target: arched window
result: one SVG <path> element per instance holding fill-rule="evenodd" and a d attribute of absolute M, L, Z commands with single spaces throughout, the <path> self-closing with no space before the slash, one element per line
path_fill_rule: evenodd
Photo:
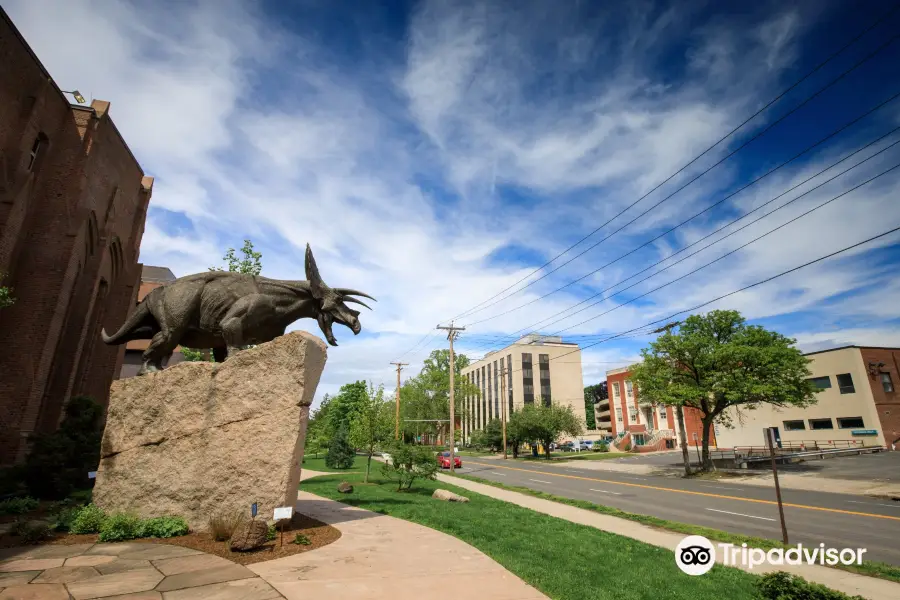
<path fill-rule="evenodd" d="M 27 168 L 28 171 L 34 171 L 39 159 L 45 151 L 49 141 L 46 135 L 42 132 L 36 136 L 31 148 Z"/>

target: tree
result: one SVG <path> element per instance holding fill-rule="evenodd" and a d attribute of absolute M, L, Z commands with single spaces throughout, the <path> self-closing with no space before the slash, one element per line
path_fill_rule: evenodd
<path fill-rule="evenodd" d="M 592 430 L 597 428 L 595 413 L 595 405 L 608 398 L 608 391 L 607 382 L 606 381 L 591 385 L 584 388 L 584 399 L 587 429 Z"/>
<path fill-rule="evenodd" d="M 15 299 L 12 295 L 12 289 L 6 286 L 0 285 L 0 309 L 8 307 L 15 303 Z M 0 282 L 2 282 L 4 278 L 4 274 L 0 272 Z"/>
<path fill-rule="evenodd" d="M 367 383 L 361 380 L 341 386 L 337 395 L 330 399 L 328 407 L 328 418 L 330 431 L 332 435 L 343 427 L 349 428 L 355 414 L 367 403 Z"/>
<path fill-rule="evenodd" d="M 398 491 L 411 489 L 412 484 L 417 478 L 430 479 L 435 479 L 438 465 L 433 451 L 427 447 L 410 444 L 398 443 L 390 448 L 390 459 L 382 467 L 382 474 L 387 478 L 398 483 Z"/>
<path fill-rule="evenodd" d="M 312 452 L 317 455 L 321 451 L 329 446 L 332 435 L 329 419 L 329 408 L 331 400 L 328 394 L 325 394 L 322 401 L 317 409 L 312 412 L 308 420 L 305 442 L 305 453 Z"/>
<path fill-rule="evenodd" d="M 514 459 L 518 457 L 518 453 L 520 445 L 527 440 L 525 433 L 527 428 L 525 426 L 521 414 L 521 410 L 517 411 L 515 410 L 510 413 L 507 424 L 507 446 L 511 449 Z"/>
<path fill-rule="evenodd" d="M 325 458 L 325 463 L 327 467 L 334 469 L 348 469 L 352 467 L 354 462 L 355 453 L 348 440 L 349 435 L 347 425 L 343 425 L 337 432 L 331 441 L 328 452 Z"/>
<path fill-rule="evenodd" d="M 487 448 L 493 451 L 498 451 L 502 450 L 503 437 L 502 436 L 502 423 L 500 419 L 494 418 L 489 421 L 483 429 L 473 432 L 472 437 L 472 445 L 478 448 Z"/>
<path fill-rule="evenodd" d="M 513 413 L 510 417 L 510 422 L 507 426 L 508 437 L 511 429 L 516 437 L 526 442 L 539 443 L 544 447 L 546 458 L 550 459 L 550 445 L 554 442 L 563 434 L 575 436 L 583 434 L 583 426 L 570 408 L 558 405 L 544 406 L 536 401 L 535 404 L 525 406 L 520 410 Z"/>
<path fill-rule="evenodd" d="M 350 443 L 355 447 L 364 449 L 367 459 L 364 483 L 368 483 L 371 461 L 376 447 L 392 439 L 393 429 L 393 415 L 391 403 L 385 400 L 383 386 L 379 386 L 376 390 L 370 383 L 363 402 L 356 410 L 350 418 Z"/>
<path fill-rule="evenodd" d="M 679 325 L 676 334 L 670 329 L 642 351 L 643 362 L 631 368 L 631 378 L 638 387 L 642 396 L 661 404 L 694 408 L 700 412 L 702 424 L 702 468 L 707 471 L 711 466 L 709 454 L 709 439 L 713 423 L 717 421 L 727 427 L 732 427 L 730 407 L 739 418 L 741 410 L 753 410 L 764 404 L 804 407 L 815 403 L 816 388 L 809 381 L 808 359 L 794 346 L 795 340 L 759 326 L 748 325 L 738 311 L 718 310 L 702 315 L 692 315 Z M 687 445 L 682 433 L 682 446 Z"/>

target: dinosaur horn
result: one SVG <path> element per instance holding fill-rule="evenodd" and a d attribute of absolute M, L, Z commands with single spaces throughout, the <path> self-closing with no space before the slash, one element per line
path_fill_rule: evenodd
<path fill-rule="evenodd" d="M 365 297 L 377 302 L 375 298 L 369 295 L 359 291 L 351 289 L 343 288 L 335 288 L 335 291 L 345 296 L 348 295 L 353 295 Z"/>
<path fill-rule="evenodd" d="M 356 303 L 361 305 L 369 309 L 369 310 L 373 310 L 370 307 L 360 300 L 352 297 L 348 297 L 346 296 L 342 298 L 344 302 Z"/>
<path fill-rule="evenodd" d="M 309 281 L 311 294 L 315 298 L 319 299 L 323 298 L 328 287 L 321 278 L 309 244 L 307 244 L 305 258 L 305 267 L 307 280 Z"/>

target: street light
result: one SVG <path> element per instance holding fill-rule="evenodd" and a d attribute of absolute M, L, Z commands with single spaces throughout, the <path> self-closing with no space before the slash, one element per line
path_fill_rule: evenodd
<path fill-rule="evenodd" d="M 81 94 L 78 90 L 75 90 L 71 91 L 62 91 L 63 93 L 67 93 L 73 95 L 76 101 L 80 104 L 82 104 L 86 102 L 85 98 Z"/>

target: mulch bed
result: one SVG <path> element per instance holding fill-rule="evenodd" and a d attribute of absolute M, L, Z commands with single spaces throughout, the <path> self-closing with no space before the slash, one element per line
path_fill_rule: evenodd
<path fill-rule="evenodd" d="M 301 514 L 295 513 L 290 522 L 284 526 L 283 547 L 280 528 L 275 540 L 268 542 L 259 548 L 248 552 L 231 552 L 228 541 L 216 542 L 209 533 L 190 533 L 184 536 L 162 539 L 137 539 L 130 542 L 161 543 L 186 547 L 222 557 L 239 564 L 246 565 L 280 558 L 310 551 L 328 545 L 342 536 L 336 528 Z M 98 543 L 98 534 L 55 534 L 53 538 L 46 540 L 41 544 L 66 545 L 88 543 Z M 0 549 L 24 545 L 19 536 L 0 535 Z M 297 534 L 303 534 L 310 541 L 309 545 L 296 544 L 292 543 Z"/>

